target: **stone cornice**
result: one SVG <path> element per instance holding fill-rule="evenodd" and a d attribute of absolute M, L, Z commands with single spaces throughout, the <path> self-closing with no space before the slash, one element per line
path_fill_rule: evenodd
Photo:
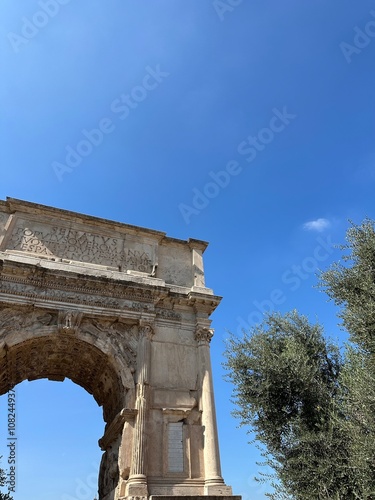
<path fill-rule="evenodd" d="M 213 295 L 186 291 L 186 293 L 171 291 L 168 285 L 161 286 L 152 284 L 152 280 L 157 283 L 161 280 L 147 279 L 148 283 L 142 283 L 141 279 L 135 277 L 134 281 L 127 275 L 123 281 L 114 278 L 91 275 L 84 275 L 72 272 L 49 269 L 44 267 L 0 257 L 0 294 L 24 298 L 28 303 L 31 299 L 42 302 L 72 303 L 113 309 L 154 312 L 156 306 L 158 315 L 173 319 L 180 319 L 181 315 L 172 309 L 176 307 L 186 309 L 192 307 L 196 310 L 210 314 L 220 302 L 221 298 Z M 163 307 L 165 301 L 166 308 Z"/>
<path fill-rule="evenodd" d="M 55 289 L 95 295 L 106 296 L 113 298 L 128 298 L 148 302 L 152 302 L 156 299 L 166 294 L 166 287 L 152 286 L 128 279 L 121 281 L 105 276 L 99 276 L 82 275 L 78 273 L 57 270 L 13 261 L 8 261 L 0 259 L 0 280 L 38 287 Z"/>
<path fill-rule="evenodd" d="M 156 236 L 160 240 L 167 236 L 165 232 L 150 229 L 114 221 L 94 216 L 78 213 L 64 209 L 61 209 L 40 204 L 30 202 L 9 197 L 7 197 L 5 202 L 3 202 L 8 209 L 10 213 L 31 214 L 41 216 L 39 215 L 58 218 L 61 220 L 74 220 L 78 222 L 91 224 L 97 226 L 102 226 L 106 228 L 110 227 L 122 231 L 130 232 L 138 234 L 144 234 Z"/>

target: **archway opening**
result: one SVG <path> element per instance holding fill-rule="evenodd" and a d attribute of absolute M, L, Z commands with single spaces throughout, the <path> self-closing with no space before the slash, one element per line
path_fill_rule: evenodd
<path fill-rule="evenodd" d="M 109 342 L 84 333 L 84 339 L 73 333 L 43 331 L 31 334 L 14 333 L 7 336 L 0 345 L 0 390 L 6 415 L 9 402 L 9 391 L 16 390 L 15 414 L 21 428 L 16 424 L 16 473 L 16 498 L 28 498 L 37 500 L 55 498 L 63 500 L 92 500 L 97 497 L 98 481 L 98 464 L 103 454 L 98 445 L 98 440 L 126 404 L 126 396 L 133 382 L 130 372 L 125 373 L 124 366 L 113 353 Z M 102 493 L 107 472 L 111 467 L 111 483 L 118 481 L 118 467 L 114 468 L 117 459 L 116 449 L 110 463 L 106 461 L 100 466 L 101 488 Z M 22 441 L 17 432 L 21 429 L 27 443 L 31 436 L 39 436 L 39 445 L 34 443 L 36 452 L 26 451 L 31 447 L 22 448 Z M 31 493 L 28 483 L 32 483 L 36 477 L 40 490 Z M 68 485 L 68 478 L 65 473 L 74 467 L 73 484 Z M 93 420 L 90 412 L 94 415 L 102 415 L 92 429 Z M 36 395 L 22 398 L 25 388 Z M 65 443 L 71 443 L 71 450 L 65 448 Z M 25 400 L 31 406 L 23 408 Z M 54 487 L 59 487 L 60 494 L 55 491 Z M 2 422 L 4 430 L 8 422 Z M 4 458 L 9 457 L 6 448 Z M 81 401 L 87 401 L 82 407 Z M 90 440 L 89 448 L 86 439 Z"/>
<path fill-rule="evenodd" d="M 27 340 L 12 344 L 5 343 L 0 351 L 0 394 L 3 394 L 25 380 L 35 380 L 43 378 L 56 381 L 63 381 L 66 377 L 85 389 L 94 397 L 99 406 L 103 406 L 103 416 L 106 423 L 110 423 L 122 407 L 126 391 L 122 385 L 120 375 L 116 370 L 113 361 L 96 346 L 80 339 L 73 335 L 45 335 L 41 336 L 35 336 Z"/>
<path fill-rule="evenodd" d="M 16 423 L 15 430 L 16 446 L 15 450 L 16 486 L 15 499 L 46 500 L 53 498 L 57 500 L 92 500 L 97 497 L 99 468 L 102 452 L 97 443 L 103 432 L 104 423 L 101 409 L 90 394 L 67 378 L 62 384 L 43 379 L 30 382 L 24 381 L 15 387 L 15 405 Z M 0 399 L 1 429 L 5 431 L 0 433 L 6 439 L 8 397 L 5 393 Z M 9 452 L 6 440 L 2 439 L 0 445 L 0 455 L 3 455 L 2 468 L 9 470 L 8 458 Z"/>

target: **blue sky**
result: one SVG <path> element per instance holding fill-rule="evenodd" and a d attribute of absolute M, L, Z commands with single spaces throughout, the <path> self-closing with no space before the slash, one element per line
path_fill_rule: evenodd
<path fill-rule="evenodd" d="M 341 255 L 331 244 L 343 242 L 349 218 L 359 223 L 365 216 L 375 217 L 374 188 L 375 184 L 374 109 L 375 1 L 229 0 L 105 0 L 50 0 L 2 0 L 0 5 L 1 123 L 0 155 L 1 167 L 0 200 L 8 196 L 165 231 L 174 238 L 199 238 L 211 242 L 205 254 L 207 284 L 224 299 L 212 318 L 215 331 L 212 348 L 223 473 L 225 479 L 244 500 L 262 500 L 266 489 L 253 481 L 260 455 L 246 433 L 231 416 L 231 386 L 223 380 L 222 355 L 227 330 L 237 332 L 258 320 L 260 311 L 275 309 L 285 311 L 295 308 L 326 325 L 327 334 L 342 341 L 346 335 L 337 327 L 336 308 L 314 287 L 316 267 L 324 269 Z M 100 410 L 91 396 L 69 381 L 62 383 L 39 381 L 22 383 L 17 387 L 18 467 L 16 500 L 93 499 L 93 477 L 101 454 L 96 443 L 104 428 Z M 0 400 L 0 428 L 5 430 L 5 395 Z"/>

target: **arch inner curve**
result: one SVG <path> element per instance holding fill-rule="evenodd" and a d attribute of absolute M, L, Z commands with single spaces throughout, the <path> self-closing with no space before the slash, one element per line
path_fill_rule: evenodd
<path fill-rule="evenodd" d="M 103 416 L 106 423 L 110 423 L 123 407 L 126 390 L 122 383 L 120 375 L 113 365 L 109 356 L 96 347 L 72 335 L 49 335 L 38 337 L 19 342 L 11 346 L 4 344 L 0 349 L 0 396 L 24 380 L 33 380 L 45 378 L 56 381 L 63 381 L 66 377 L 85 389 L 88 393 L 92 394 L 98 405 L 103 407 Z"/>

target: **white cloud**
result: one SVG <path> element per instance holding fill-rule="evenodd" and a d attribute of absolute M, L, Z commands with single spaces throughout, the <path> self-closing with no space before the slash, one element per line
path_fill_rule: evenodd
<path fill-rule="evenodd" d="M 309 221 L 303 224 L 303 228 L 306 230 L 311 231 L 322 232 L 326 229 L 328 229 L 331 225 L 330 221 L 324 218 L 320 218 L 312 221 Z"/>

